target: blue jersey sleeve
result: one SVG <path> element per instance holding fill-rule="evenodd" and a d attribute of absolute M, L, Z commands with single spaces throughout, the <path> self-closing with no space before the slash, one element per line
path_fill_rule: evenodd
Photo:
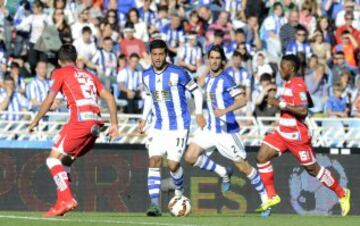
<path fill-rule="evenodd" d="M 225 76 L 224 77 L 224 90 L 225 90 L 233 97 L 235 97 L 241 94 L 241 90 L 237 84 L 236 86 L 236 84 L 232 77 L 228 75 L 227 75 Z"/>
<path fill-rule="evenodd" d="M 182 75 L 180 77 L 180 84 L 184 86 L 185 86 L 185 88 L 191 92 L 198 88 L 197 84 L 187 71 L 183 70 L 181 70 Z"/>

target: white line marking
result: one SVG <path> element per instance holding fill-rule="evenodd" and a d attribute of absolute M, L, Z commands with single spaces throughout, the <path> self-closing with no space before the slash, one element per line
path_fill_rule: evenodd
<path fill-rule="evenodd" d="M 138 222 L 130 221 L 102 220 L 84 220 L 70 219 L 58 218 L 28 217 L 24 216 L 4 215 L 0 215 L 0 218 L 9 219 L 29 220 L 38 221 L 58 221 L 65 222 L 86 223 L 95 223 L 114 224 L 118 224 L 123 225 L 121 224 L 136 225 L 145 225 L 164 226 L 197 226 L 199 225 L 189 224 L 174 224 L 166 223 Z"/>

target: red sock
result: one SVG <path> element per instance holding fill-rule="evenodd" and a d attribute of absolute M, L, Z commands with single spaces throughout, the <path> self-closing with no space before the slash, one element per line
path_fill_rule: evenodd
<path fill-rule="evenodd" d="M 69 181 L 67 173 L 64 171 L 64 167 L 62 166 L 60 161 L 56 159 L 47 159 L 47 164 L 50 170 L 51 174 L 52 175 L 56 185 L 57 185 L 57 189 L 58 201 L 67 200 L 65 201 L 69 200 L 73 199 L 73 198 L 69 185 Z"/>
<path fill-rule="evenodd" d="M 324 167 L 321 167 L 321 168 L 317 176 L 316 177 L 323 185 L 334 191 L 339 198 L 343 197 L 345 196 L 345 192 L 344 188 L 340 185 L 338 181 L 330 171 Z"/>
<path fill-rule="evenodd" d="M 271 164 L 269 160 L 268 162 L 261 164 L 257 164 L 259 173 L 262 181 L 264 185 L 267 192 L 269 198 L 276 196 L 276 193 L 274 185 L 274 180 L 273 169 Z"/>

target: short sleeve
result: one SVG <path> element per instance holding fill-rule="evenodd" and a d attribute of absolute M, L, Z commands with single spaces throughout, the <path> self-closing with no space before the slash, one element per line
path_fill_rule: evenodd
<path fill-rule="evenodd" d="M 294 101 L 294 105 L 297 106 L 307 106 L 308 104 L 307 91 L 308 93 L 307 88 L 304 82 L 300 82 L 302 83 L 297 83 L 293 84 L 293 89 Z"/>
<path fill-rule="evenodd" d="M 120 70 L 117 76 L 117 83 L 125 82 L 126 80 L 127 72 L 126 74 L 125 70 L 121 70 L 121 72 Z"/>
<path fill-rule="evenodd" d="M 240 89 L 238 84 L 237 86 L 234 80 L 231 76 L 226 76 L 224 79 L 224 90 L 230 94 L 230 96 L 235 97 L 241 94 L 241 89 Z"/>
<path fill-rule="evenodd" d="M 51 75 L 52 81 L 52 85 L 50 89 L 52 91 L 58 93 L 61 89 L 63 84 L 62 79 L 61 73 L 57 70 L 54 70 L 52 73 L 52 77 Z"/>

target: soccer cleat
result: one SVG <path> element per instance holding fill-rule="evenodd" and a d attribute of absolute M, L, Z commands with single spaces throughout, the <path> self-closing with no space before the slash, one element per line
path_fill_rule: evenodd
<path fill-rule="evenodd" d="M 280 203 L 281 202 L 281 198 L 277 195 L 273 197 L 272 198 L 267 200 L 266 202 L 262 203 L 260 207 L 255 210 L 257 212 L 263 212 L 272 207 Z"/>
<path fill-rule="evenodd" d="M 350 204 L 350 191 L 349 189 L 345 189 L 345 196 L 339 199 L 339 201 L 341 208 L 342 212 L 341 215 L 343 216 L 347 216 L 350 210 L 351 205 Z"/>
<path fill-rule="evenodd" d="M 68 212 L 76 208 L 78 205 L 77 201 L 74 199 L 67 201 L 61 201 L 55 205 L 56 206 L 50 208 L 48 211 L 43 214 L 44 217 L 48 217 L 63 216 Z"/>
<path fill-rule="evenodd" d="M 159 206 L 152 204 L 149 208 L 146 213 L 147 216 L 154 217 L 158 217 L 162 215 Z"/>
<path fill-rule="evenodd" d="M 231 177 L 233 173 L 233 169 L 230 167 L 226 167 L 226 171 L 227 173 L 225 177 L 223 177 L 222 186 L 222 192 L 229 192 L 231 188 Z"/>
<path fill-rule="evenodd" d="M 269 217 L 271 214 L 271 208 L 268 208 L 268 209 L 262 212 L 261 212 L 260 216 L 263 217 Z"/>

